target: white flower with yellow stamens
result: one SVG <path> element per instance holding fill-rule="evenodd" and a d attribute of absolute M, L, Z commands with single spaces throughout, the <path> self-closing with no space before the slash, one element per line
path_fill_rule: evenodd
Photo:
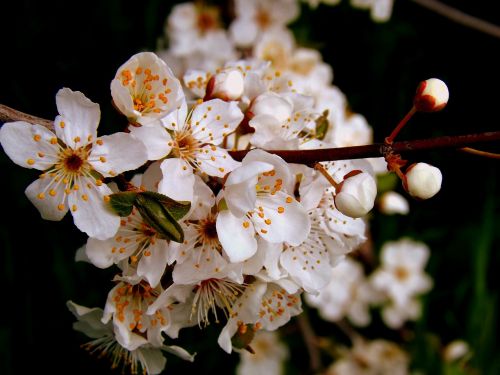
<path fill-rule="evenodd" d="M 235 130 L 242 120 L 243 115 L 236 102 L 225 102 L 219 99 L 214 99 L 198 105 L 189 113 L 185 104 L 162 120 L 163 125 L 172 132 L 172 140 L 165 146 L 171 148 L 170 156 L 175 156 L 162 162 L 161 169 L 164 177 L 158 187 L 158 191 L 176 200 L 183 200 L 192 201 L 194 181 L 193 172 L 197 171 L 210 176 L 223 177 L 241 164 L 233 160 L 226 150 L 218 146 L 222 143 L 225 137 Z M 147 145 L 155 140 L 152 138 L 142 138 L 141 140 Z"/>
<path fill-rule="evenodd" d="M 137 275 L 145 278 L 151 286 L 156 287 L 158 284 L 165 270 L 169 256 L 169 244 L 167 240 L 159 236 L 155 230 L 143 220 L 139 212 L 134 208 L 132 212 L 128 217 L 121 218 L 121 224 L 116 235 L 109 239 L 105 240 L 101 240 L 89 238 L 85 247 L 87 256 L 94 265 L 100 268 L 106 268 L 123 260 L 129 258 L 132 264 L 137 265 Z"/>
<path fill-rule="evenodd" d="M 218 342 L 222 349 L 231 354 L 233 346 L 230 339 L 238 332 L 243 335 L 248 329 L 273 331 L 284 325 L 293 317 L 301 313 L 302 309 L 299 288 L 291 281 L 284 279 L 274 283 L 269 283 L 258 281 L 247 286 L 243 294 L 235 301 L 231 317 L 219 335 Z"/>
<path fill-rule="evenodd" d="M 100 357 L 107 357 L 111 364 L 111 369 L 122 367 L 122 371 L 128 368 L 132 374 L 158 374 L 163 371 L 166 363 L 166 359 L 161 352 L 171 353 L 182 359 L 192 362 L 194 357 L 181 347 L 173 345 L 166 345 L 154 346 L 149 343 L 140 346 L 133 350 L 129 350 L 124 347 L 118 342 L 111 322 L 102 323 L 103 310 L 99 308 L 89 308 L 75 304 L 71 301 L 67 301 L 67 307 L 78 320 L 73 325 L 74 329 L 85 334 L 93 340 L 81 346 L 92 354 L 96 354 Z"/>
<path fill-rule="evenodd" d="M 153 53 L 149 52 L 143 52 L 133 56 L 118 69 L 115 79 L 111 82 L 111 91 L 114 105 L 134 124 L 146 125 L 156 121 L 165 116 L 180 106 L 184 97 L 180 83 L 165 62 Z"/>
<path fill-rule="evenodd" d="M 25 193 L 39 211 L 44 219 L 56 221 L 61 220 L 70 208 L 76 226 L 91 237 L 105 240 L 115 234 L 120 224 L 120 218 L 107 207 L 108 195 L 112 193 L 109 187 L 102 182 L 102 177 L 111 177 L 128 170 L 136 169 L 147 160 L 146 151 L 142 143 L 129 134 L 119 133 L 97 138 L 97 131 L 100 115 L 99 105 L 91 101 L 80 92 L 74 92 L 65 87 L 56 94 L 56 102 L 59 114 L 55 120 L 55 134 L 43 126 L 20 122 L 7 123 L 0 129 L 0 142 L 11 159 L 20 166 L 45 171 L 41 176 L 26 189 Z"/>
<path fill-rule="evenodd" d="M 227 205 L 228 209 L 219 212 L 217 219 L 217 233 L 227 255 L 232 263 L 244 261 L 252 257 L 257 252 L 257 234 L 268 242 L 275 243 L 285 242 L 293 246 L 297 246 L 307 238 L 310 230 L 310 223 L 306 210 L 293 196 L 293 190 L 295 181 L 287 163 L 279 157 L 260 150 L 251 150 L 243 160 L 242 166 L 231 173 L 225 183 L 222 197 Z"/>
<path fill-rule="evenodd" d="M 146 281 L 140 281 L 134 284 L 124 281 L 119 281 L 117 285 L 109 292 L 101 321 L 105 324 L 112 320 L 117 341 L 125 348 L 131 351 L 148 344 L 158 347 L 162 345 L 163 339 L 161 334 L 170 323 L 170 312 L 167 306 L 157 310 L 154 315 L 147 315 L 147 308 L 154 302 L 161 292 L 161 287 L 152 288 Z M 116 277 L 117 281 L 123 278 Z"/>

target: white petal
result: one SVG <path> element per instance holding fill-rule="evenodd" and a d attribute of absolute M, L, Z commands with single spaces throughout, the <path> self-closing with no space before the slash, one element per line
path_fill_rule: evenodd
<path fill-rule="evenodd" d="M 84 94 L 78 91 L 74 92 L 68 88 L 64 88 L 59 90 L 56 96 L 56 103 L 60 117 L 56 118 L 54 125 L 57 136 L 68 145 L 75 145 L 75 138 L 79 138 L 83 145 L 87 144 L 96 138 L 97 134 L 97 129 L 100 119 L 100 110 L 99 105 L 86 98 Z M 67 121 L 67 124 L 61 124 L 61 121 Z"/>
<path fill-rule="evenodd" d="M 197 175 L 195 175 L 194 196 L 190 212 L 185 216 L 192 220 L 199 220 L 204 218 L 209 215 L 211 210 L 215 203 L 215 197 L 213 192 L 203 180 Z"/>
<path fill-rule="evenodd" d="M 167 360 L 163 355 L 160 349 L 154 348 L 139 348 L 137 354 L 141 359 L 141 363 L 145 366 L 147 374 L 155 375 L 161 373 L 165 368 Z"/>
<path fill-rule="evenodd" d="M 101 319 L 103 314 L 103 310 L 99 308 L 88 308 L 84 306 L 78 305 L 71 301 L 67 301 L 66 305 L 70 311 L 74 314 L 78 321 L 73 324 L 73 328 L 77 331 L 81 332 L 91 338 L 99 338 L 113 333 L 109 325 L 106 325 L 101 322 Z"/>
<path fill-rule="evenodd" d="M 239 217 L 243 216 L 255 207 L 256 196 L 255 185 L 257 184 L 258 174 L 271 171 L 274 165 L 262 162 L 256 161 L 254 162 L 248 162 L 243 166 L 234 170 L 229 176 L 226 182 L 224 190 L 224 197 L 229 208 L 233 214 Z"/>
<path fill-rule="evenodd" d="M 191 125 L 193 129 L 193 136 L 204 143 L 217 145 L 221 143 L 224 137 L 234 131 L 243 119 L 243 115 L 236 102 L 226 102 L 219 99 L 213 99 L 196 106 L 191 117 Z"/>
<path fill-rule="evenodd" d="M 331 269 L 329 259 L 329 255 L 322 242 L 316 237 L 310 237 L 300 246 L 287 248 L 281 256 L 280 261 L 283 267 L 290 273 L 291 277 L 295 280 L 308 292 L 314 292 L 318 291 L 327 285 L 330 280 L 331 274 Z"/>
<path fill-rule="evenodd" d="M 244 18 L 238 18 L 231 23 L 229 30 L 231 37 L 236 45 L 240 47 L 248 47 L 252 45 L 256 38 L 258 33 L 258 29 L 256 24 L 248 19 Z"/>
<path fill-rule="evenodd" d="M 40 125 L 32 125 L 25 122 L 20 121 L 5 123 L 0 129 L 0 142 L 6 154 L 11 158 L 14 163 L 26 168 L 34 168 L 40 170 L 46 170 L 58 160 L 57 157 L 58 146 L 50 143 L 51 139 L 56 140 L 55 135 L 46 128 Z"/>
<path fill-rule="evenodd" d="M 107 177 L 111 177 L 126 171 L 136 169 L 145 163 L 148 159 L 146 149 L 142 142 L 131 135 L 126 133 L 116 133 L 112 135 L 100 137 L 94 144 L 89 159 L 90 164 L 100 173 Z"/>
<path fill-rule="evenodd" d="M 232 171 L 242 164 L 234 160 L 225 149 L 211 145 L 205 145 L 196 153 L 196 157 L 200 170 L 210 176 L 223 177 L 228 173 Z"/>
<path fill-rule="evenodd" d="M 227 210 L 226 210 L 219 213 L 216 224 L 217 232 L 220 241 L 227 255 L 232 263 L 240 262 L 250 258 L 254 255 L 257 249 L 257 242 L 255 238 L 254 229 L 250 221 L 245 217 L 238 218 L 232 214 Z"/>
<path fill-rule="evenodd" d="M 178 201 L 188 201 L 192 203 L 193 199 L 195 178 L 191 167 L 187 165 L 187 163 L 180 159 L 176 158 L 167 159 L 162 162 L 160 166 L 163 176 L 163 178 L 158 186 L 158 192 Z"/>
<path fill-rule="evenodd" d="M 299 202 L 289 195 L 283 192 L 277 191 L 274 196 L 270 195 L 258 197 L 256 206 L 263 208 L 260 216 L 256 211 L 252 218 L 256 231 L 266 240 L 273 243 L 286 242 L 295 246 L 303 242 L 309 234 L 311 226 L 308 214 Z"/>
<path fill-rule="evenodd" d="M 129 254 L 125 255 L 119 253 L 121 252 L 117 251 L 116 245 L 114 239 L 102 240 L 98 240 L 94 238 L 89 238 L 85 247 L 85 251 L 86 255 L 92 264 L 100 268 L 106 268 L 119 261 L 128 257 Z M 115 248 L 115 252 L 111 252 L 113 248 Z"/>
<path fill-rule="evenodd" d="M 54 184 L 54 181 L 48 176 L 44 176 L 43 178 L 39 178 L 29 185 L 25 191 L 25 193 L 28 198 L 40 212 L 42 218 L 46 220 L 57 221 L 61 220 L 65 215 L 68 210 L 67 199 L 65 196 L 63 184 Z M 55 195 L 47 194 L 52 188 L 56 193 Z M 41 199 L 40 193 L 43 193 L 43 198 Z"/>
<path fill-rule="evenodd" d="M 172 147 L 172 140 L 170 135 L 163 126 L 143 126 L 139 127 L 131 126 L 129 128 L 131 134 L 141 141 L 146 148 L 148 160 L 157 160 L 167 156 L 169 154 Z"/>
<path fill-rule="evenodd" d="M 145 250 L 151 253 L 148 257 L 144 253 L 138 265 L 137 274 L 145 278 L 153 288 L 158 285 L 165 270 L 169 253 L 168 243 L 164 240 L 159 240 L 157 239 L 155 244 L 152 244 Z"/>
<path fill-rule="evenodd" d="M 118 230 L 120 223 L 120 217 L 110 210 L 103 197 L 113 193 L 106 185 L 96 186 L 87 186 L 88 182 L 82 179 L 83 183 L 79 183 L 81 189 L 70 194 L 68 198 L 68 203 L 71 209 L 75 224 L 80 230 L 86 233 L 90 236 L 102 240 L 107 239 L 113 236 Z"/>
<path fill-rule="evenodd" d="M 210 78 L 210 74 L 206 71 L 193 69 L 189 69 L 184 75 L 183 80 L 185 86 L 197 97 L 202 98 L 205 96 L 207 84 Z"/>
<path fill-rule="evenodd" d="M 168 115 L 162 118 L 161 121 L 164 127 L 170 130 L 176 130 L 180 131 L 184 127 L 187 115 L 187 104 L 185 100 L 183 100 L 179 107 Z"/>
<path fill-rule="evenodd" d="M 162 349 L 167 352 L 175 355 L 184 360 L 191 362 L 193 362 L 196 353 L 192 355 L 184 349 L 181 347 L 173 345 L 169 346 L 163 346 Z"/>

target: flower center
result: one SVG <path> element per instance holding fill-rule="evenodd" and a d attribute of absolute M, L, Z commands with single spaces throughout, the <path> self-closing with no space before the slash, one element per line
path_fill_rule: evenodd
<path fill-rule="evenodd" d="M 255 16 L 255 21 L 260 28 L 263 29 L 267 29 L 271 24 L 272 19 L 270 15 L 265 9 L 259 8 L 256 13 Z"/>
<path fill-rule="evenodd" d="M 233 315 L 233 311 L 232 307 L 239 296 L 243 293 L 245 286 L 230 280 L 212 278 L 202 281 L 199 285 L 195 287 L 195 294 L 192 305 L 192 309 L 190 319 L 196 313 L 199 327 L 203 323 L 204 327 L 210 324 L 209 317 L 209 312 L 211 311 L 215 318 L 216 323 L 220 323 L 216 312 L 218 308 L 222 310 L 227 319 Z"/>
<path fill-rule="evenodd" d="M 394 272 L 397 279 L 401 281 L 405 281 L 409 276 L 409 274 L 408 270 L 404 267 L 397 267 Z"/>
<path fill-rule="evenodd" d="M 218 19 L 217 10 L 215 9 L 207 9 L 200 12 L 197 19 L 197 25 L 200 32 L 204 34 L 208 31 L 216 29 L 218 25 Z"/>
<path fill-rule="evenodd" d="M 86 171 L 91 169 L 87 161 L 88 155 L 89 153 L 87 149 L 83 147 L 78 148 L 76 150 L 69 147 L 60 152 L 59 157 L 58 169 L 61 170 L 66 174 L 75 175 L 82 175 Z"/>
<path fill-rule="evenodd" d="M 172 151 L 174 156 L 184 159 L 187 162 L 195 166 L 196 166 L 195 156 L 197 151 L 201 148 L 201 142 L 193 136 L 190 129 L 185 129 L 174 134 L 175 139 L 174 144 Z"/>

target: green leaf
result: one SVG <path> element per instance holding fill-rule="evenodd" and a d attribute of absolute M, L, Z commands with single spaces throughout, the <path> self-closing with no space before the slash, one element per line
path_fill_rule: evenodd
<path fill-rule="evenodd" d="M 162 203 L 159 202 L 156 198 L 149 194 L 141 193 L 137 195 L 134 206 L 139 210 L 142 217 L 157 233 L 161 237 L 177 242 L 183 242 L 184 238 L 183 230 L 176 220 L 169 212 Z"/>
<path fill-rule="evenodd" d="M 315 130 L 317 139 L 322 140 L 325 138 L 327 131 L 329 127 L 328 117 L 329 111 L 325 110 L 321 116 L 316 119 L 316 128 Z"/>
<path fill-rule="evenodd" d="M 137 194 L 136 192 L 121 192 L 119 193 L 111 194 L 109 203 L 114 212 L 118 214 L 119 216 L 124 217 L 128 216 L 131 214 L 135 200 L 136 200 Z"/>
<path fill-rule="evenodd" d="M 143 192 L 138 194 L 146 196 L 160 202 L 171 215 L 175 220 L 179 220 L 185 216 L 189 211 L 191 207 L 191 203 L 188 201 L 177 201 L 170 198 L 162 194 L 155 192 L 147 191 L 149 192 Z"/>

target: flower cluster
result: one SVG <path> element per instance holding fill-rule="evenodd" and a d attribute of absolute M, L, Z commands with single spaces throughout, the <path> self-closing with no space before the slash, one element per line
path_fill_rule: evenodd
<path fill-rule="evenodd" d="M 224 30 L 218 9 L 186 3 L 174 7 L 166 28 L 170 45 L 168 50 L 138 53 L 119 67 L 111 84 L 112 104 L 128 120 L 124 132 L 98 137 L 99 107 L 80 92 L 65 88 L 56 93 L 57 115 L 52 130 L 24 122 L 7 123 L 0 129 L 0 141 L 6 153 L 16 164 L 43 172 L 26 190 L 26 194 L 46 220 L 61 220 L 69 210 L 76 226 L 90 237 L 76 256 L 102 269 L 117 265 L 117 273 L 103 309 L 87 308 L 68 301 L 68 306 L 78 320 L 74 327 L 93 339 L 85 347 L 111 356 L 113 364 L 130 366 L 132 372 L 160 373 L 165 365 L 164 351 L 190 361 L 194 356 L 173 343 L 183 328 L 221 323 L 218 343 L 225 352 L 251 348 L 251 342 L 274 346 L 272 332 L 302 312 L 301 294 L 306 291 L 310 303 L 319 307 L 326 318 L 335 320 L 346 315 L 359 326 L 369 323 L 368 304 L 389 301 L 383 316 L 392 328 L 416 316 L 416 295 L 429 289 L 431 281 L 422 273 L 428 254 L 424 246 L 408 242 L 389 245 L 383 251 L 383 264 L 368 283 L 359 265 L 345 255 L 366 241 L 366 216 L 374 206 L 377 190 L 374 177 L 378 169 L 372 160 L 333 161 L 308 165 L 288 163 L 271 150 L 300 150 L 369 144 L 373 133 L 363 116 L 349 112 L 344 95 L 332 82 L 332 70 L 315 50 L 298 47 L 286 25 L 297 17 L 299 7 L 295 0 L 235 2 L 235 20 Z M 436 175 L 417 165 L 407 172 L 406 187 L 412 195 L 425 198 L 434 194 Z M 286 358 L 286 350 L 276 347 L 277 357 Z M 420 175 L 431 174 L 422 188 Z M 233 157 L 236 151 L 246 151 L 244 158 Z"/>

